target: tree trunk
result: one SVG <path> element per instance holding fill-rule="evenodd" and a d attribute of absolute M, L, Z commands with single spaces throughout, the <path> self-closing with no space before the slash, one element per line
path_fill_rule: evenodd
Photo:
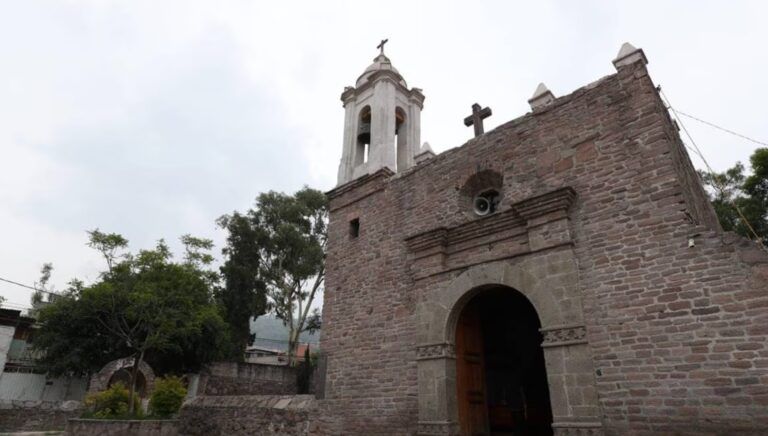
<path fill-rule="evenodd" d="M 143 359 L 144 351 L 143 349 L 134 359 L 134 363 L 131 376 L 131 380 L 129 390 L 129 410 L 128 408 L 129 415 L 134 415 L 136 411 L 134 409 L 135 388 L 139 370 L 139 366 Z"/>
<path fill-rule="evenodd" d="M 296 356 L 298 341 L 298 334 L 296 328 L 292 327 L 289 332 L 288 362 L 288 366 L 294 366 L 296 360 Z"/>

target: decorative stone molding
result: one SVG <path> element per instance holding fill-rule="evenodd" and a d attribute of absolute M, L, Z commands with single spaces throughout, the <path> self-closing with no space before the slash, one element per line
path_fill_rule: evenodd
<path fill-rule="evenodd" d="M 547 105 L 555 100 L 553 93 L 548 89 L 544 83 L 540 83 L 536 89 L 532 97 L 527 101 L 533 110 Z"/>
<path fill-rule="evenodd" d="M 614 66 L 617 70 L 623 66 L 630 65 L 636 62 L 642 62 L 643 65 L 647 65 L 648 61 L 642 49 L 635 48 L 632 44 L 625 42 L 622 46 L 616 58 L 612 61 Z"/>
<path fill-rule="evenodd" d="M 561 326 L 545 328 L 540 329 L 543 336 L 542 347 L 554 347 L 571 345 L 587 343 L 586 332 L 586 327 L 582 325 L 577 325 L 573 326 Z"/>
<path fill-rule="evenodd" d="M 416 280 L 438 274 L 471 266 L 470 261 L 476 264 L 506 259 L 545 249 L 572 244 L 573 239 L 568 218 L 569 210 L 576 198 L 576 193 L 571 187 L 565 187 L 520 201 L 501 211 L 479 218 L 475 217 L 461 224 L 451 227 L 439 227 L 409 236 L 404 239 L 406 246 L 413 255 L 412 271 Z"/>
<path fill-rule="evenodd" d="M 471 239 L 494 234 L 504 230 L 525 225 L 527 221 L 547 215 L 554 212 L 567 212 L 575 200 L 576 193 L 571 187 L 565 187 L 515 203 L 509 210 L 494 214 L 484 218 L 471 221 L 452 228 L 441 227 L 411 236 L 405 239 L 407 245 L 414 253 L 438 246 L 453 245 Z"/>
<path fill-rule="evenodd" d="M 447 343 L 434 344 L 424 345 L 417 347 L 416 352 L 417 355 L 416 360 L 423 360 L 447 358 L 451 359 L 455 359 L 455 348 L 453 344 Z"/>
<path fill-rule="evenodd" d="M 601 423 L 597 422 L 557 422 L 552 425 L 554 432 L 554 436 L 603 436 L 604 432 Z"/>
<path fill-rule="evenodd" d="M 380 179 L 385 179 L 390 177 L 396 173 L 388 168 L 382 168 L 373 173 L 358 178 L 344 184 L 340 185 L 326 193 L 327 196 L 332 199 L 350 191 L 355 191 L 359 187 L 373 180 Z"/>
<path fill-rule="evenodd" d="M 565 187 L 550 192 L 515 203 L 512 207 L 520 217 L 526 220 L 530 226 L 532 220 L 547 215 L 558 212 L 565 216 L 567 212 L 575 201 L 576 193 L 574 189 L 570 187 Z"/>
<path fill-rule="evenodd" d="M 418 154 L 414 158 L 416 164 L 422 163 L 436 156 L 428 142 L 424 142 Z"/>
<path fill-rule="evenodd" d="M 421 436 L 442 435 L 459 435 L 460 431 L 458 423 L 446 421 L 440 421 L 436 422 L 418 422 L 417 435 Z"/>

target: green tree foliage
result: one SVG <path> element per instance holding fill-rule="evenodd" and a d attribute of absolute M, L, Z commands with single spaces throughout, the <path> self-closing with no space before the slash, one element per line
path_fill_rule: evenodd
<path fill-rule="evenodd" d="M 259 261 L 259 248 L 256 244 L 257 233 L 252 227 L 248 216 L 235 212 L 231 215 L 223 216 L 217 221 L 220 226 L 228 230 L 228 234 L 225 247 L 222 251 L 226 260 L 220 269 L 224 282 L 223 287 L 217 290 L 217 299 L 222 307 L 226 321 L 229 325 L 233 347 L 231 357 L 242 360 L 244 350 L 251 340 L 250 329 L 250 317 L 257 317 L 265 313 L 267 308 L 266 293 L 266 288 L 258 273 Z"/>
<path fill-rule="evenodd" d="M 33 308 L 30 314 L 34 315 L 41 306 L 45 304 L 46 298 L 48 302 L 53 300 L 54 295 L 52 287 L 49 287 L 49 283 L 53 269 L 53 265 L 50 263 L 44 263 L 41 268 L 39 280 L 33 284 L 36 290 L 31 297 L 31 303 Z"/>
<path fill-rule="evenodd" d="M 201 268 L 197 262 L 173 262 L 168 248 L 162 240 L 152 250 L 141 250 L 135 255 L 117 255 L 115 248 L 124 248 L 128 242 L 117 234 L 106 235 L 96 231 L 90 232 L 91 245 L 101 251 L 107 261 L 108 267 L 98 281 L 88 286 L 74 281 L 65 293 L 40 311 L 39 320 L 41 326 L 34 340 L 35 346 L 43 351 L 43 361 L 53 373 L 87 374 L 96 371 L 111 360 L 133 354 L 136 362 L 130 386 L 135 386 L 138 365 L 145 359 L 162 372 L 192 370 L 204 363 L 220 357 L 229 347 L 227 325 L 221 317 L 214 301 L 211 286 L 211 273 Z"/>
<path fill-rule="evenodd" d="M 176 414 L 180 409 L 186 395 L 187 391 L 180 378 L 174 376 L 170 376 L 165 378 L 157 379 L 149 403 L 150 413 L 155 416 L 166 418 Z"/>
<path fill-rule="evenodd" d="M 85 416 L 90 418 L 109 419 L 121 418 L 129 416 L 130 391 L 121 383 L 115 383 L 105 391 L 89 394 L 86 398 L 84 404 L 86 408 Z M 134 398 L 134 410 L 140 410 L 139 403 L 139 398 Z"/>
<path fill-rule="evenodd" d="M 128 255 L 120 253 L 117 251 L 126 249 L 128 245 L 128 240 L 116 233 L 102 233 L 98 228 L 88 232 L 89 238 L 88 246 L 95 249 L 100 252 L 105 259 L 108 269 L 111 273 L 114 263 L 122 257 L 128 257 Z"/>
<path fill-rule="evenodd" d="M 258 195 L 255 207 L 243 214 L 237 212 L 220 218 L 219 224 L 228 231 L 227 245 L 224 250 L 226 261 L 221 271 L 225 281 L 220 297 L 228 313 L 228 320 L 233 331 L 248 332 L 249 317 L 263 314 L 266 309 L 272 310 L 289 329 L 289 357 L 295 356 L 300 332 L 317 330 L 320 324 L 320 316 L 317 310 L 312 311 L 311 307 L 315 297 L 322 290 L 325 274 L 324 263 L 327 234 L 327 222 L 328 208 L 327 199 L 322 192 L 306 187 L 292 195 L 272 191 Z M 241 335 L 238 343 L 242 348 L 245 344 Z"/>
<path fill-rule="evenodd" d="M 768 244 L 768 148 L 759 148 L 749 157 L 752 170 L 752 175 L 745 175 L 745 166 L 739 162 L 733 167 L 721 173 L 708 173 L 700 172 L 702 179 L 706 185 L 710 187 L 711 200 L 723 229 L 727 231 L 733 231 L 740 235 L 752 239 L 760 239 L 763 244 Z"/>

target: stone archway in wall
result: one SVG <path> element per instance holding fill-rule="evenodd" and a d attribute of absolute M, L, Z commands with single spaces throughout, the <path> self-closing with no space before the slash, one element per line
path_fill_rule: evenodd
<path fill-rule="evenodd" d="M 97 373 L 91 377 L 88 391 L 91 393 L 99 392 L 107 389 L 113 384 L 117 382 L 123 382 L 127 387 L 130 383 L 130 375 L 134 365 L 134 358 L 128 357 L 115 360 L 108 363 Z M 155 377 L 153 370 L 144 360 L 138 365 L 139 372 L 137 377 L 136 390 L 140 398 L 146 398 L 152 391 L 154 387 Z"/>
<path fill-rule="evenodd" d="M 491 286 L 482 289 L 463 306 L 456 324 L 455 341 L 458 423 L 462 434 L 483 434 L 552 436 L 552 414 L 542 344 L 541 324 L 535 309 L 522 293 L 504 286 Z"/>
<path fill-rule="evenodd" d="M 575 260 L 570 250 L 562 250 L 520 260 L 515 263 L 503 261 L 479 265 L 470 268 L 444 286 L 429 290 L 426 300 L 417 307 L 418 336 L 417 359 L 419 390 L 419 416 L 418 435 L 461 435 L 457 391 L 456 330 L 465 306 L 483 291 L 492 288 L 510 289 L 520 293 L 531 304 L 539 319 L 547 382 L 552 415 L 552 428 L 556 436 L 573 434 L 588 435 L 601 435 L 602 431 L 591 355 L 587 341 L 578 287 L 578 276 Z"/>

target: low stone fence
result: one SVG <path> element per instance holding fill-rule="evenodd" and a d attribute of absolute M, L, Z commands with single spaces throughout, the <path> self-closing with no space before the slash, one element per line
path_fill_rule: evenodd
<path fill-rule="evenodd" d="M 185 403 L 181 410 L 179 418 L 179 434 L 186 436 L 246 435 L 296 436 L 318 434 L 318 424 L 312 421 L 312 413 L 315 409 L 316 403 L 313 395 L 269 396 L 258 396 L 220 396 L 216 397 L 206 396 L 195 398 Z"/>
<path fill-rule="evenodd" d="M 82 410 L 82 403 L 78 401 L 33 401 L 11 400 L 0 400 L 0 432 L 31 431 L 47 431 L 64 430 L 68 419 L 78 416 Z"/>
<path fill-rule="evenodd" d="M 178 420 L 112 420 L 90 419 L 69 419 L 66 429 L 66 435 L 79 436 L 178 436 Z"/>
<path fill-rule="evenodd" d="M 197 395 L 216 396 L 239 395 L 288 395 L 297 393 L 297 368 L 290 367 L 248 363 L 226 362 L 217 362 L 209 366 L 207 373 L 201 374 Z"/>

